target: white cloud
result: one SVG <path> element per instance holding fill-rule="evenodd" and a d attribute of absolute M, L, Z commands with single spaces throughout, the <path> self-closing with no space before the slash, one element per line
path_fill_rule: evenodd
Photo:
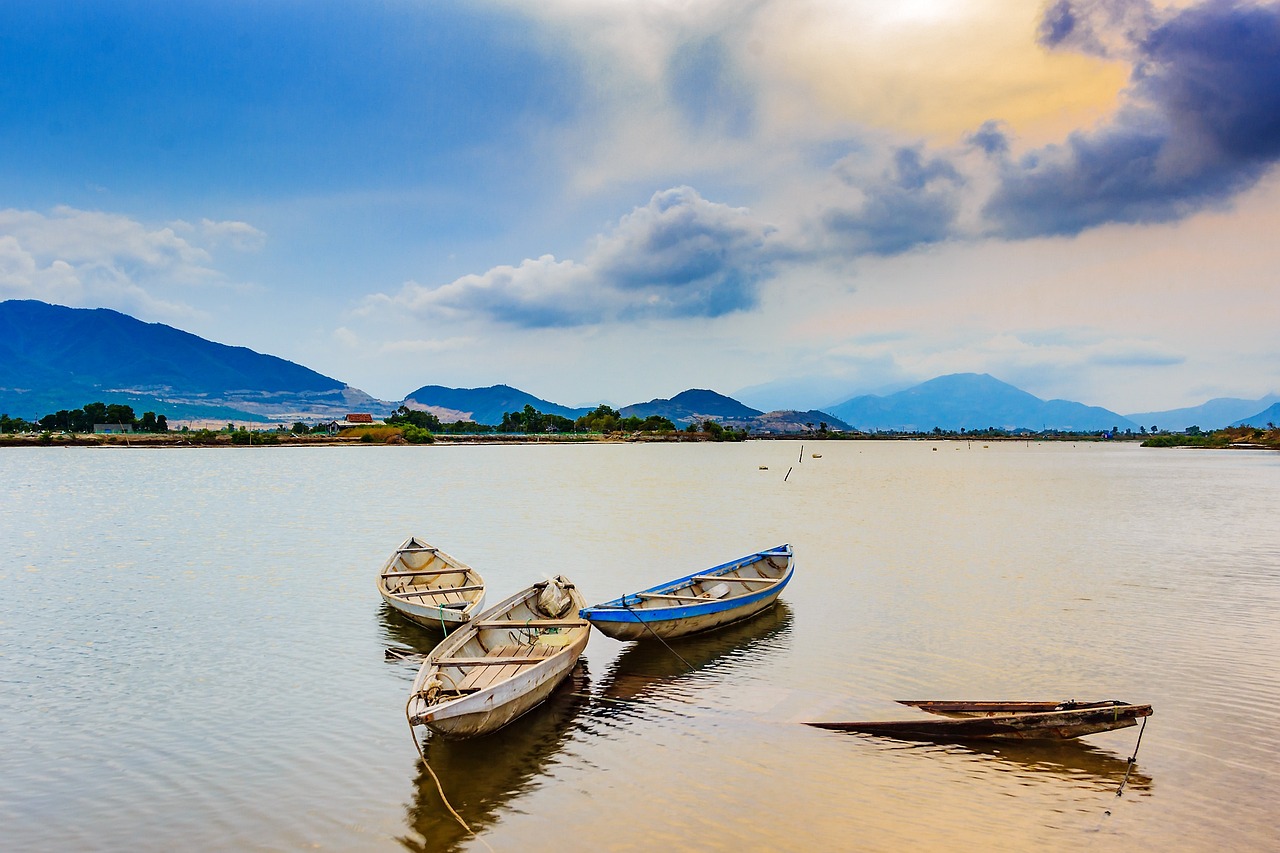
<path fill-rule="evenodd" d="M 612 229 L 597 237 L 584 262 L 557 259 L 549 255 L 464 276 L 434 289 L 411 281 L 396 296 L 376 295 L 366 302 L 366 309 L 379 304 L 405 309 L 429 321 L 480 318 L 526 328 L 566 327 L 649 318 L 717 317 L 754 307 L 758 299 L 757 284 L 787 251 L 772 227 L 754 217 L 748 210 L 708 201 L 689 187 L 677 187 L 655 193 L 648 204 L 623 217 Z"/>
<path fill-rule="evenodd" d="M 238 251 L 252 252 L 261 250 L 265 246 L 267 234 L 244 221 L 214 221 L 202 218 L 200 225 L 200 231 L 212 247 L 226 245 Z"/>
<path fill-rule="evenodd" d="M 209 247 L 224 243 L 237 248 L 247 247 L 266 236 L 246 223 L 203 221 L 199 231 L 182 222 L 154 228 L 122 214 L 57 206 L 48 214 L 30 210 L 0 209 L 0 297 L 36 299 L 74 306 L 111 307 L 140 314 L 167 317 L 189 316 L 193 311 L 168 294 L 177 285 L 194 286 L 223 281 L 223 275 L 215 268 Z"/>

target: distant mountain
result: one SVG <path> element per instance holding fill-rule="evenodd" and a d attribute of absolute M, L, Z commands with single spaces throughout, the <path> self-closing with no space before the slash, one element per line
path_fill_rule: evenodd
<path fill-rule="evenodd" d="M 826 410 L 834 416 L 861 430 L 928 431 L 936 427 L 949 430 L 989 428 L 1041 430 L 1098 431 L 1113 428 L 1138 430 L 1138 425 L 1109 410 L 1064 400 L 1046 401 L 986 374 L 954 374 L 936 378 L 894 394 L 884 396 L 868 395 L 856 397 Z"/>
<path fill-rule="evenodd" d="M 746 405 L 757 408 L 765 412 L 804 410 L 812 408 L 822 409 L 834 401 L 844 401 L 851 395 L 849 379 L 820 376 L 810 377 L 792 377 L 746 387 L 734 391 L 731 396 Z M 870 393 L 884 393 L 900 390 L 906 385 L 900 384 L 895 387 L 884 389 L 860 389 Z"/>
<path fill-rule="evenodd" d="M 508 385 L 498 385 L 482 388 L 453 388 L 429 384 L 411 392 L 403 402 L 408 407 L 433 413 L 443 422 L 472 421 L 482 424 L 496 425 L 501 424 L 504 413 L 523 411 L 525 405 L 530 405 L 544 414 L 554 414 L 574 419 L 592 410 L 566 407 L 537 397 Z"/>
<path fill-rule="evenodd" d="M 623 407 L 619 412 L 624 418 L 633 416 L 645 418 L 655 415 L 667 418 L 677 425 L 686 425 L 695 421 L 715 420 L 721 422 L 730 419 L 750 419 L 763 414 L 760 410 L 753 409 L 731 398 L 710 390 L 689 389 L 669 399 L 656 399 Z"/>
<path fill-rule="evenodd" d="M 750 433 L 780 435 L 801 434 L 817 431 L 824 423 L 829 430 L 849 431 L 853 428 L 844 422 L 823 411 L 813 410 L 807 411 L 779 410 L 764 413 L 749 419 L 726 418 L 721 422 L 723 426 L 738 429 L 747 429 Z"/>
<path fill-rule="evenodd" d="M 1257 400 L 1250 400 L 1235 398 L 1214 398 L 1199 406 L 1155 412 L 1148 412 L 1125 415 L 1130 419 L 1145 427 L 1154 425 L 1166 430 L 1183 430 L 1192 425 L 1198 426 L 1204 430 L 1219 429 L 1248 417 L 1280 401 L 1280 396 L 1271 394 Z"/>
<path fill-rule="evenodd" d="M 1251 426 L 1257 428 L 1266 428 L 1268 424 L 1280 424 L 1280 401 L 1266 409 L 1256 414 L 1241 419 L 1229 425 L 1232 426 Z"/>
<path fill-rule="evenodd" d="M 78 408 L 93 401 L 129 403 L 136 411 L 153 410 L 171 419 L 192 418 L 285 420 L 303 417 L 338 417 L 351 410 L 387 413 L 393 407 L 341 382 L 292 362 L 245 348 L 221 345 L 162 324 L 144 322 L 110 309 L 75 309 L 32 300 L 0 301 L 0 409 L 11 415 L 32 419 L 60 409 Z"/>

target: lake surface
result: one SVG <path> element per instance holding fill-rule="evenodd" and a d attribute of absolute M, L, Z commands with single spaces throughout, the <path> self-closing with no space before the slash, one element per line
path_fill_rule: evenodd
<path fill-rule="evenodd" d="M 918 441 L 736 444 L 194 449 L 53 448 L 0 451 L 0 846 L 12 850 L 650 850 L 794 850 L 1261 849 L 1274 847 L 1280 787 L 1280 453 L 1142 449 L 1132 445 Z M 469 836 L 447 813 L 414 747 L 402 711 L 417 665 L 383 660 L 386 645 L 429 650 L 433 637 L 386 612 L 373 583 L 382 561 L 412 533 L 479 568 L 493 603 L 547 574 L 564 573 L 594 602 L 788 541 L 796 548 L 797 575 L 771 613 L 676 647 L 691 669 L 662 647 L 618 643 L 595 632 L 571 684 L 511 728 L 473 742 L 421 741 L 450 801 L 479 835 Z M 893 699 L 1121 699 L 1155 706 L 1122 797 L 1116 797 L 1140 730 L 1131 728 L 1060 745 L 927 745 L 843 734 L 799 725 L 800 720 L 895 719 L 917 714 Z"/>

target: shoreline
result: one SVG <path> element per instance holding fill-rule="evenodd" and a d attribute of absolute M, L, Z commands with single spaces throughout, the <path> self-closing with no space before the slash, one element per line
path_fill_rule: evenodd
<path fill-rule="evenodd" d="M 54 435 L 45 440 L 38 434 L 0 434 L 0 448 L 79 447 L 132 449 L 211 448 L 243 449 L 269 447 L 405 447 L 507 445 L 624 444 L 631 443 L 729 443 L 705 433 L 587 434 L 484 434 L 454 435 L 436 434 L 434 442 L 413 444 L 396 435 L 387 440 L 364 440 L 358 435 L 318 435 L 268 434 L 265 441 L 233 443 L 231 434 L 221 433 L 192 440 L 193 434 L 170 432 L 162 433 Z M 1019 436 L 939 436 L 928 434 L 789 434 L 767 435 L 749 435 L 743 441 L 855 442 L 868 441 L 962 442 L 971 443 L 1044 442 L 1141 443 L 1141 437 L 1105 439 L 1090 435 Z M 1267 445 L 1237 444 L 1210 449 L 1277 449 Z"/>

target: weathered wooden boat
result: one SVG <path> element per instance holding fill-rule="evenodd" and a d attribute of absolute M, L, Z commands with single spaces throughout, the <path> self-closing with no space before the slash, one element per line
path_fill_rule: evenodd
<path fill-rule="evenodd" d="M 916 740 L 1016 739 L 1026 740 L 1062 740 L 1134 726 L 1139 718 L 1152 716 L 1151 705 L 1137 705 L 1114 700 L 1095 702 L 987 702 L 902 700 L 901 704 L 909 705 L 945 718 L 902 721 L 820 722 L 805 723 L 819 728 Z"/>
<path fill-rule="evenodd" d="M 670 639 L 710 630 L 748 618 L 772 606 L 794 574 L 794 557 L 790 544 L 772 548 L 582 610 L 580 615 L 608 636 L 621 640 L 637 640 L 653 637 Z"/>
<path fill-rule="evenodd" d="M 467 623 L 483 605 L 486 587 L 481 576 L 473 567 L 414 537 L 409 537 L 391 556 L 383 566 L 377 582 L 379 592 L 391 608 L 421 626 L 448 633 Z"/>
<path fill-rule="evenodd" d="M 501 728 L 542 702 L 571 672 L 590 637 L 590 624 L 576 613 L 585 603 L 574 585 L 561 575 L 546 581 L 537 583 L 485 611 L 447 638 L 429 654 L 418 673 L 405 711 L 411 725 L 425 725 L 440 735 L 463 738 L 481 735 Z"/>

